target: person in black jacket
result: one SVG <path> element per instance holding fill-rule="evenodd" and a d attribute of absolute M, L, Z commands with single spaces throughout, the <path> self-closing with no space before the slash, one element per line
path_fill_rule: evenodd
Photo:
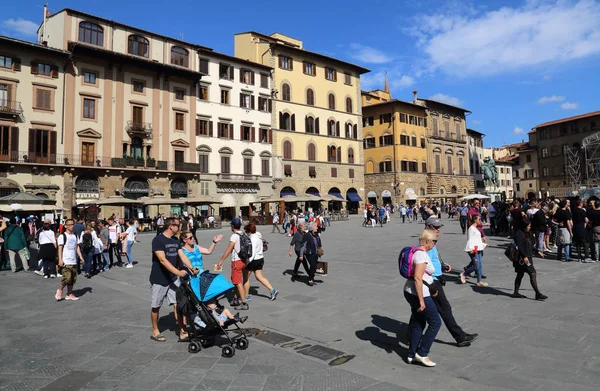
<path fill-rule="evenodd" d="M 294 234 L 291 241 L 289 251 L 289 255 L 291 258 L 294 251 L 297 256 L 292 275 L 292 282 L 298 277 L 298 271 L 301 263 L 302 264 L 307 274 L 309 274 L 309 267 L 306 259 L 300 257 L 301 249 L 305 244 L 304 240 L 304 236 L 306 228 L 306 224 L 304 220 L 300 220 L 297 225 L 298 229 Z"/>
<path fill-rule="evenodd" d="M 514 292 L 512 295 L 513 298 L 523 298 L 527 297 L 519 293 L 520 286 L 525 273 L 529 275 L 531 284 L 536 294 L 535 297 L 536 300 L 544 300 L 548 298 L 540 292 L 538 288 L 536 271 L 533 265 L 533 251 L 529 233 L 531 229 L 531 224 L 527 219 L 523 219 L 515 228 L 515 242 L 518 248 L 520 255 L 519 260 L 513 264 L 515 271 L 517 274 L 514 284 Z"/>
<path fill-rule="evenodd" d="M 317 267 L 318 259 L 318 250 L 321 246 L 321 240 L 317 230 L 317 224 L 311 221 L 308 225 L 308 229 L 303 238 L 303 244 L 300 250 L 299 258 L 301 261 L 306 260 L 310 267 L 308 270 L 308 286 L 314 286 L 314 278 Z"/>
<path fill-rule="evenodd" d="M 546 217 L 545 212 L 540 205 L 536 202 L 533 206 L 537 208 L 537 210 L 532 217 L 531 224 L 531 229 L 533 233 L 536 240 L 536 250 L 539 256 L 543 258 L 544 257 L 545 241 L 545 233 L 547 225 L 547 221 Z"/>

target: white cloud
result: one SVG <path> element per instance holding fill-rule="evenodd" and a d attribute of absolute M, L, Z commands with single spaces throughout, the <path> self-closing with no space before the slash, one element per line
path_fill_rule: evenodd
<path fill-rule="evenodd" d="M 516 135 L 522 134 L 524 132 L 522 128 L 517 126 L 513 129 L 513 134 Z"/>
<path fill-rule="evenodd" d="M 440 93 L 436 93 L 428 98 L 429 99 L 449 104 L 449 105 L 458 106 L 461 104 L 461 100 L 457 98 L 444 94 Z"/>
<path fill-rule="evenodd" d="M 356 43 L 349 44 L 351 50 L 349 54 L 350 57 L 363 63 L 378 64 L 388 63 L 392 61 L 392 58 L 387 55 L 383 52 L 378 49 L 360 44 Z"/>
<path fill-rule="evenodd" d="M 361 89 L 365 90 L 384 89 L 386 70 L 381 70 L 361 75 Z M 415 83 L 415 79 L 414 78 L 396 70 L 392 70 L 388 72 L 388 81 L 394 97 L 394 90 L 409 87 Z M 399 99 L 403 99 L 400 96 Z M 412 99 L 411 95 L 410 99 Z"/>
<path fill-rule="evenodd" d="M 448 74 L 465 76 L 498 74 L 528 68 L 547 63 L 561 63 L 600 53 L 600 2 L 593 0 L 537 0 L 528 2 L 522 7 L 505 7 L 490 11 L 478 11 L 471 6 L 471 12 L 462 12 L 452 9 L 432 15 L 419 15 L 415 25 L 407 31 L 417 38 L 417 44 L 425 53 L 429 62 L 428 71 L 441 70 Z"/>
<path fill-rule="evenodd" d="M 4 29 L 8 30 L 14 33 L 25 36 L 36 36 L 39 25 L 31 21 L 19 18 L 20 19 L 15 19 L 11 18 L 0 22 L 0 26 Z"/>
<path fill-rule="evenodd" d="M 472 120 L 471 123 L 475 125 L 478 125 L 482 123 L 482 121 L 480 120 Z"/>
<path fill-rule="evenodd" d="M 554 95 L 550 96 L 544 96 L 539 99 L 538 102 L 540 104 L 548 103 L 553 102 L 561 102 L 565 100 L 565 97 L 563 96 L 559 96 Z"/>
<path fill-rule="evenodd" d="M 579 108 L 577 103 L 566 102 L 560 105 L 563 110 L 571 110 Z"/>

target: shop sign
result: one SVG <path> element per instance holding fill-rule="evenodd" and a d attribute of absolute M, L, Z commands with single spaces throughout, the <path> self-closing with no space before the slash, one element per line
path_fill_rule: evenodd
<path fill-rule="evenodd" d="M 76 198 L 81 199 L 99 199 L 99 193 L 76 193 Z"/>
<path fill-rule="evenodd" d="M 236 193 L 243 194 L 254 193 L 254 194 L 258 193 L 258 189 L 256 188 L 242 187 L 217 187 L 216 192 L 219 193 Z"/>

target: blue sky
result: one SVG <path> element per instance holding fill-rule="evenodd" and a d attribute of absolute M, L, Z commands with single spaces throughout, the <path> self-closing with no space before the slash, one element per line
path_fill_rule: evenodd
<path fill-rule="evenodd" d="M 467 119 L 468 126 L 486 134 L 485 145 L 495 147 L 527 139 L 527 132 L 536 124 L 573 115 L 599 110 L 600 60 L 600 0 L 491 0 L 487 1 L 431 0 L 373 0 L 369 2 L 352 0 L 329 0 L 326 5 L 321 1 L 306 0 L 301 3 L 289 1 L 235 1 L 228 3 L 179 0 L 166 7 L 162 1 L 115 0 L 93 1 L 50 0 L 49 8 L 53 12 L 69 7 L 159 33 L 210 47 L 228 54 L 233 54 L 233 34 L 251 29 L 268 34 L 277 31 L 303 40 L 306 49 L 337 57 L 369 68 L 373 71 L 362 78 L 362 89 L 382 88 L 387 71 L 394 98 L 410 100 L 415 89 L 420 97 L 436 99 L 459 105 L 473 112 Z M 35 29 L 42 19 L 42 0 L 21 0 L 0 6 L 0 34 L 35 41 Z"/>

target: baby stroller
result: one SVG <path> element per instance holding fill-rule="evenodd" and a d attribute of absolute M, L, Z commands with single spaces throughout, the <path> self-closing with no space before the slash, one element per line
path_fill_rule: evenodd
<path fill-rule="evenodd" d="M 230 319 L 225 321 L 223 326 L 214 318 L 205 302 L 221 297 L 234 288 L 223 275 L 210 273 L 209 271 L 205 271 L 199 275 L 192 278 L 188 275 L 182 278 L 182 282 L 176 293 L 178 312 L 186 321 L 186 331 L 188 332 L 190 341 L 188 347 L 188 351 L 193 354 L 213 345 L 217 336 L 224 335 L 229 343 L 222 347 L 222 356 L 228 358 L 235 356 L 235 348 L 242 350 L 248 349 L 248 341 L 246 335 L 238 325 L 236 319 Z M 201 320 L 200 324 L 204 323 L 206 327 L 199 327 L 195 321 L 196 315 Z M 217 300 L 217 307 L 224 308 L 219 305 Z"/>

